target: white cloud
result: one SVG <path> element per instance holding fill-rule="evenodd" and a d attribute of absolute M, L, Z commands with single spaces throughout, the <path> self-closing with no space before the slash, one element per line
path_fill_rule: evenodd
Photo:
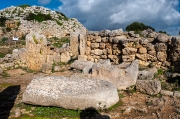
<path fill-rule="evenodd" d="M 178 10 L 180 6 L 180 4 L 179 0 L 73 0 L 69 1 L 65 0 L 59 0 L 64 4 L 59 8 L 62 8 L 58 10 L 64 13 L 69 17 L 73 17 L 77 18 L 80 22 L 84 24 L 84 26 L 91 30 L 113 29 L 121 28 L 125 29 L 127 25 L 128 25 L 136 21 L 141 22 L 142 22 L 147 25 L 154 27 L 157 31 L 162 30 L 166 30 L 171 34 L 175 35 L 177 32 L 178 28 L 180 28 L 180 13 Z"/>
<path fill-rule="evenodd" d="M 46 5 L 50 3 L 52 1 L 50 0 L 38 0 L 38 3 L 42 5 Z"/>

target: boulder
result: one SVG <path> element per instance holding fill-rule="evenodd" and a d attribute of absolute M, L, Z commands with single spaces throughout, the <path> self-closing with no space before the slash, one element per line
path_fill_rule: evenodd
<path fill-rule="evenodd" d="M 51 72 L 52 70 L 52 64 L 46 63 L 44 64 L 42 64 L 42 72 L 48 74 L 53 72 Z"/>
<path fill-rule="evenodd" d="M 139 71 L 138 75 L 138 79 L 141 80 L 152 80 L 154 78 L 154 74 L 158 71 L 157 70 L 154 66 L 154 68 L 146 69 L 148 70 Z"/>
<path fill-rule="evenodd" d="M 159 93 L 161 89 L 161 82 L 157 80 L 137 80 L 136 87 L 137 90 L 143 93 L 144 93 L 151 95 L 155 95 Z"/>
<path fill-rule="evenodd" d="M 93 107 L 97 109 L 101 108 L 105 106 L 108 108 L 115 104 L 119 101 L 119 97 L 117 91 L 117 90 L 113 84 L 107 81 L 100 80 L 94 79 L 88 79 L 76 77 L 70 76 L 72 77 L 66 77 L 62 76 L 56 77 L 52 76 L 48 76 L 46 77 L 38 77 L 34 78 L 28 86 L 23 94 L 23 98 L 22 100 L 24 103 L 36 105 L 49 106 L 53 106 L 62 107 L 68 109 L 75 109 L 73 110 L 81 109 L 81 110 L 85 109 L 89 107 Z"/>
<path fill-rule="evenodd" d="M 98 63 L 93 65 L 92 70 L 92 75 L 97 78 L 102 80 L 106 80 L 111 82 L 119 89 L 125 89 L 130 86 L 133 85 L 137 84 L 136 83 L 137 78 L 138 74 L 138 60 L 133 61 L 129 66 L 128 66 L 124 69 L 120 69 L 118 65 L 110 65 L 102 64 Z"/>
<path fill-rule="evenodd" d="M 76 60 L 71 64 L 71 68 L 72 68 L 76 69 L 81 70 L 85 73 L 90 73 L 90 71 L 94 63 L 95 62 L 88 61 L 84 61 Z"/>
<path fill-rule="evenodd" d="M 156 39 L 157 39 L 158 42 L 164 42 L 162 43 L 168 42 L 169 38 L 170 37 L 166 34 L 162 33 L 163 34 L 159 34 Z"/>

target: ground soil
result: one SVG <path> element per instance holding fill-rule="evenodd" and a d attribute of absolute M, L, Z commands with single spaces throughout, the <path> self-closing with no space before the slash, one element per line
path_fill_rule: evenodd
<path fill-rule="evenodd" d="M 99 119 L 104 116 L 109 117 L 112 119 L 180 119 L 180 99 L 176 97 L 165 96 L 161 95 L 152 96 L 140 93 L 140 92 L 128 90 L 129 91 L 119 91 L 120 98 L 119 106 L 110 110 L 102 109 L 100 114 Z M 22 108 L 17 106 L 22 103 L 22 95 L 28 85 L 34 77 L 41 76 L 49 75 L 58 76 L 66 76 L 71 75 L 76 73 L 78 73 L 70 70 L 67 70 L 63 72 L 56 72 L 51 74 L 35 73 L 28 73 L 25 71 L 21 69 L 13 69 L 6 72 L 11 76 L 9 77 L 0 77 L 0 119 L 6 119 L 11 118 L 9 119 L 15 118 L 19 119 L 22 114 L 24 109 L 20 109 Z M 33 118 L 33 115 L 29 115 L 32 116 Z"/>

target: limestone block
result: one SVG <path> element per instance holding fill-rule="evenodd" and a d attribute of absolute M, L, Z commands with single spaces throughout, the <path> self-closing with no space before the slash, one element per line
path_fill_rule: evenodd
<path fill-rule="evenodd" d="M 164 43 L 168 41 L 169 37 L 167 34 L 162 33 L 160 34 L 156 37 L 156 38 L 158 42 L 163 42 Z"/>
<path fill-rule="evenodd" d="M 108 38 L 106 37 L 102 37 L 101 40 L 103 43 L 107 43 L 108 42 Z"/>
<path fill-rule="evenodd" d="M 119 44 L 113 44 L 112 49 L 116 50 L 120 50 L 121 49 L 121 45 Z"/>
<path fill-rule="evenodd" d="M 155 49 L 154 45 L 151 43 L 147 43 L 147 45 L 145 46 L 148 51 L 154 51 Z"/>
<path fill-rule="evenodd" d="M 71 58 L 69 52 L 65 51 L 66 52 L 61 53 L 61 62 L 68 62 Z"/>
<path fill-rule="evenodd" d="M 135 55 L 122 55 L 122 61 L 125 62 L 130 62 L 134 60 L 135 60 Z"/>
<path fill-rule="evenodd" d="M 108 55 L 112 55 L 112 49 L 107 49 L 107 51 Z"/>
<path fill-rule="evenodd" d="M 85 55 L 86 45 L 86 40 L 87 42 L 86 38 L 86 35 L 80 34 L 79 35 L 79 54 L 81 55 Z"/>
<path fill-rule="evenodd" d="M 83 61 L 87 61 L 87 56 L 85 55 L 78 55 L 78 60 Z"/>
<path fill-rule="evenodd" d="M 155 46 L 156 51 L 167 51 L 167 45 L 164 43 L 156 43 Z"/>
<path fill-rule="evenodd" d="M 157 52 L 157 59 L 162 62 L 165 61 L 166 61 L 167 57 L 167 53 L 165 52 Z"/>
<path fill-rule="evenodd" d="M 141 59 L 139 60 L 147 61 L 147 54 L 136 54 L 136 58 Z"/>
<path fill-rule="evenodd" d="M 95 55 L 102 55 L 103 53 L 103 51 L 99 49 L 95 49 L 94 52 Z"/>
<path fill-rule="evenodd" d="M 150 61 L 154 62 L 157 61 L 157 57 L 153 56 L 154 55 L 147 54 L 147 60 Z"/>
<path fill-rule="evenodd" d="M 76 32 L 71 32 L 70 35 L 70 48 L 72 52 L 73 56 L 77 56 L 78 54 L 78 45 L 79 47 L 78 36 L 79 34 Z"/>
<path fill-rule="evenodd" d="M 161 89 L 161 85 L 160 81 L 156 80 L 137 80 L 136 87 L 137 90 L 144 93 L 152 95 L 155 95 L 159 93 Z"/>
<path fill-rule="evenodd" d="M 156 56 L 156 51 L 154 50 L 150 51 L 148 51 L 148 54 L 153 55 L 151 56 Z"/>
<path fill-rule="evenodd" d="M 91 46 L 91 42 L 90 41 L 86 41 L 88 42 L 86 43 L 89 48 Z"/>
<path fill-rule="evenodd" d="M 91 47 L 92 49 L 99 48 L 99 43 L 91 43 Z"/>
<path fill-rule="evenodd" d="M 121 53 L 121 51 L 119 50 L 113 50 L 113 55 L 120 55 Z"/>
<path fill-rule="evenodd" d="M 137 53 L 137 49 L 135 48 L 127 47 L 122 50 L 123 55 L 132 55 L 136 53 Z"/>
<path fill-rule="evenodd" d="M 60 55 L 60 53 L 58 53 L 54 52 L 53 55 L 53 60 L 55 63 L 59 63 L 61 58 Z"/>
<path fill-rule="evenodd" d="M 90 55 L 91 51 L 91 48 L 90 47 L 86 47 L 85 55 Z"/>
<path fill-rule="evenodd" d="M 101 103 L 102 107 L 101 107 L 102 109 L 105 104 L 107 109 L 108 108 L 112 106 L 118 102 L 119 98 L 116 87 L 111 83 L 107 81 L 95 79 L 85 78 L 75 76 L 67 77 L 59 76 L 61 77 L 53 77 L 47 76 L 45 77 L 40 77 L 34 78 L 28 86 L 23 94 L 23 99 L 21 100 L 25 103 L 36 105 L 49 106 L 55 106 L 62 107 L 66 109 L 71 109 L 76 110 L 78 109 L 83 110 L 89 107 L 93 107 L 97 109 L 101 108 L 100 107 L 99 103 Z"/>
<path fill-rule="evenodd" d="M 105 45 L 107 44 L 104 43 L 100 43 L 99 46 L 100 49 L 105 49 Z"/>
<path fill-rule="evenodd" d="M 46 63 L 42 65 L 42 72 L 48 74 L 52 73 L 52 64 Z"/>
<path fill-rule="evenodd" d="M 106 49 L 112 49 L 112 44 L 108 43 L 106 43 Z"/>
<path fill-rule="evenodd" d="M 109 54 L 108 53 L 107 49 L 103 49 L 103 54 L 105 55 Z"/>
<path fill-rule="evenodd" d="M 101 37 L 100 36 L 96 36 L 95 38 L 95 42 L 100 43 L 101 41 Z"/>
<path fill-rule="evenodd" d="M 141 60 L 137 60 L 139 61 L 139 66 L 145 67 L 149 66 L 150 63 L 146 61 Z"/>
<path fill-rule="evenodd" d="M 107 55 L 101 55 L 100 58 L 103 59 L 107 59 Z"/>
<path fill-rule="evenodd" d="M 143 47 L 142 47 L 138 49 L 138 53 L 143 54 L 147 53 L 147 49 Z"/>

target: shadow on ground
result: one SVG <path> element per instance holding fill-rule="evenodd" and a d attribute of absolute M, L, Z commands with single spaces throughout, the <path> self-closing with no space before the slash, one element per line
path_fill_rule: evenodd
<path fill-rule="evenodd" d="M 16 85 L 14 86 L 10 86 L 5 89 L 1 92 L 0 93 L 0 119 L 8 119 L 8 118 L 10 114 L 10 112 L 14 105 L 14 103 L 18 94 L 19 94 L 20 90 L 20 85 Z"/>
<path fill-rule="evenodd" d="M 95 108 L 91 107 L 88 108 L 84 110 L 80 113 L 80 119 L 110 119 L 110 117 L 106 115 L 101 115 Z"/>

